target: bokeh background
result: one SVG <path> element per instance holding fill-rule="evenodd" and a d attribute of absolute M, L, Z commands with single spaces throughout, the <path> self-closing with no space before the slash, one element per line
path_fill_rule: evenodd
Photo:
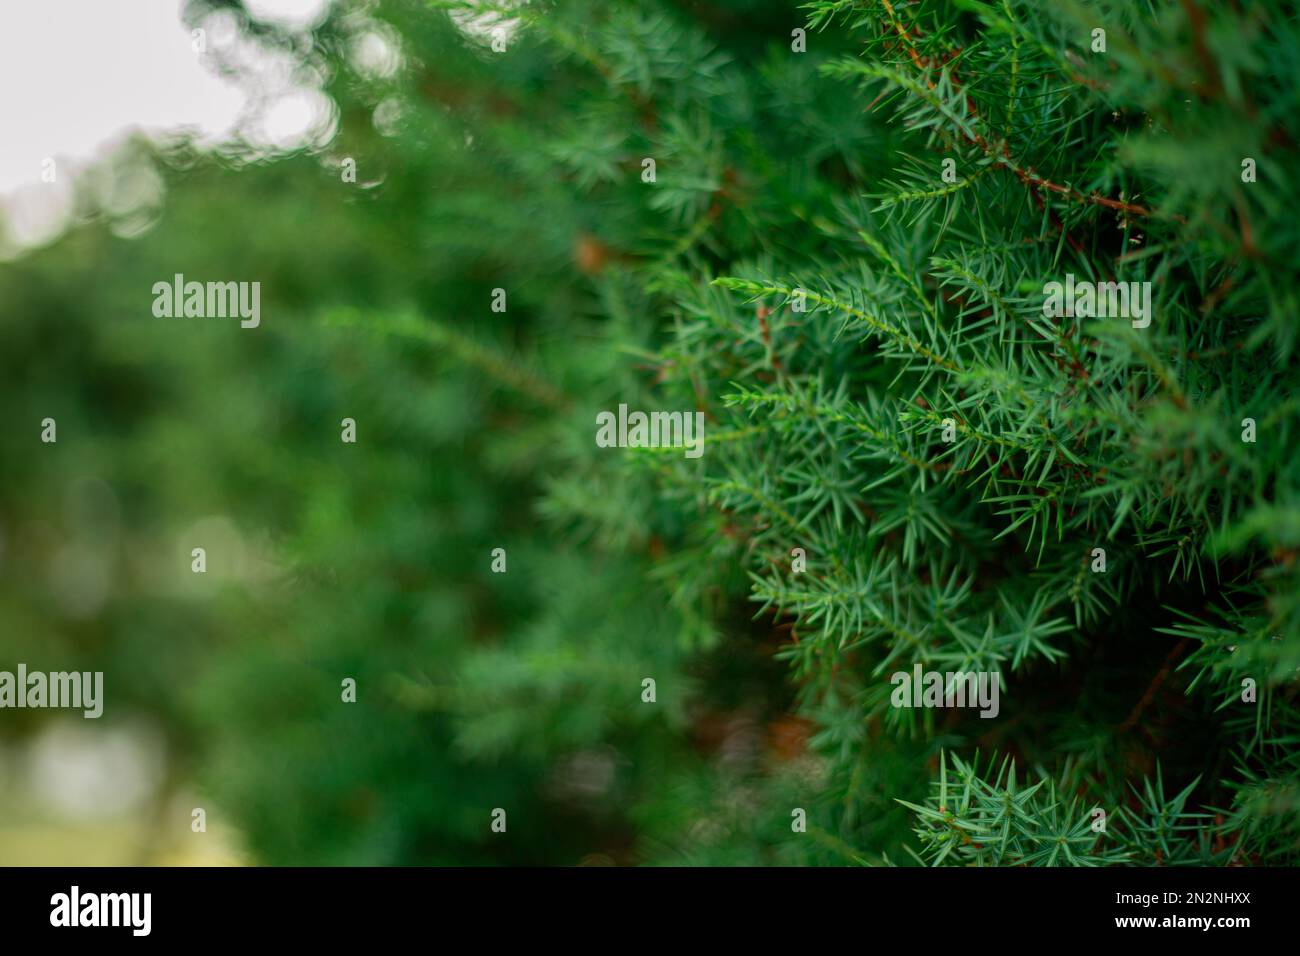
<path fill-rule="evenodd" d="M 788 828 L 789 808 L 820 779 L 774 652 L 778 637 L 740 602 L 703 622 L 668 606 L 648 574 L 661 546 L 576 464 L 594 454 L 590 422 L 648 376 L 625 343 L 653 343 L 663 321 L 618 274 L 624 257 L 661 255 L 691 240 L 681 222 L 718 187 L 706 181 L 646 203 L 634 148 L 613 135 L 605 155 L 563 150 L 564 130 L 602 121 L 588 66 L 531 49 L 509 20 L 436 10 L 419 2 L 54 0 L 0 9 L 0 209 L 0 666 L 104 671 L 106 708 L 98 722 L 55 711 L 0 712 L 0 864 L 399 864 L 767 862 Z M 817 111 L 823 134 L 852 156 L 862 107 L 816 76 L 816 58 L 773 57 L 802 18 L 786 3 L 720 2 L 655 6 L 631 21 L 662 37 L 664 15 L 693 27 L 651 59 L 647 82 L 726 61 Z M 261 328 L 244 330 L 234 320 L 153 318 L 151 286 L 180 272 L 189 279 L 261 282 Z M 488 831 L 493 807 L 509 810 L 509 839 Z M 659 704 L 641 703 L 641 679 L 657 678 Z M 881 806 L 880 821 L 904 834 L 897 807 Z M 207 573 L 191 573 L 191 548 L 207 549 Z M 358 681 L 357 703 L 340 703 L 342 678 Z M 490 572 L 492 549 L 507 549 L 508 573 Z M 357 444 L 340 442 L 342 418 L 357 420 Z M 38 441 L 44 418 L 57 420 L 57 444 Z M 190 831 L 193 808 L 206 809 L 207 833 Z M 489 308 L 497 287 L 509 293 L 504 314 Z M 784 121 L 758 135 L 799 137 Z M 680 131 L 687 156 L 699 131 Z"/>

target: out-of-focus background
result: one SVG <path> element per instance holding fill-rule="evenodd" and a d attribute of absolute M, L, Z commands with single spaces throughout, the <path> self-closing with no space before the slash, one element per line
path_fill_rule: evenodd
<path fill-rule="evenodd" d="M 160 425 L 169 402 L 134 407 L 131 392 L 177 381 L 151 340 L 160 329 L 130 330 L 149 310 L 138 308 L 143 272 L 128 265 L 138 251 L 118 241 L 146 237 L 162 220 L 176 170 L 161 171 L 155 151 L 184 143 L 197 156 L 237 152 L 248 167 L 318 146 L 337 132 L 337 109 L 292 51 L 257 41 L 231 11 L 208 10 L 199 18 L 179 0 L 139 3 L 56 0 L 45 4 L 10 4 L 0 14 L 0 255 L 9 262 L 0 281 L 5 410 L 17 417 L 5 440 L 3 506 L 0 521 L 0 667 L 13 672 L 17 660 L 51 670 L 105 667 L 110 701 L 107 718 L 91 722 L 67 711 L 4 711 L 0 723 L 0 862 L 7 864 L 233 863 L 245 860 L 236 829 L 214 805 L 202 838 L 190 828 L 192 808 L 204 806 L 185 760 L 193 748 L 193 729 L 170 720 L 201 680 L 189 614 L 168 618 L 204 591 L 170 568 L 168 545 L 196 531 L 226 553 L 210 580 L 231 585 L 247 573 L 253 556 L 214 496 L 206 496 L 210 514 L 184 515 L 186 495 L 201 490 L 167 467 L 155 470 L 156 485 L 123 432 Z M 252 211 L 248 197 L 230 194 L 228 205 L 211 200 L 204 215 L 223 224 L 178 226 L 197 250 L 236 237 Z M 303 31 L 328 15 L 328 0 L 251 0 L 247 11 L 290 31 Z M 65 431 L 56 446 L 32 446 L 19 422 L 27 410 L 44 405 Z M 100 349 L 115 344 L 137 354 L 115 369 Z M 182 451 L 155 434 L 159 461 Z M 206 471 L 215 466 L 208 452 L 186 466 Z M 136 468 L 144 482 L 132 493 L 124 473 Z M 175 268 L 201 268 L 202 257 L 186 257 Z M 213 416 L 229 402 L 213 391 Z M 159 239 L 142 239 L 140 251 L 162 247 Z M 197 354 L 209 347 L 197 342 L 182 350 Z M 159 504 L 170 495 L 180 508 Z"/>
<path fill-rule="evenodd" d="M 585 71 L 526 51 L 496 55 L 491 38 L 516 39 L 511 21 L 449 14 L 418 3 L 311 0 L 47 0 L 0 11 L 0 669 L 104 671 L 106 708 L 98 721 L 55 710 L 0 710 L 0 864 L 260 863 L 352 864 L 633 863 L 708 840 L 741 848 L 713 862 L 754 862 L 766 838 L 719 839 L 736 813 L 708 814 L 711 801 L 746 806 L 817 778 L 768 636 L 738 613 L 733 626 L 694 641 L 650 582 L 644 547 L 595 551 L 537 501 L 563 502 L 575 459 L 589 455 L 592 410 L 617 402 L 616 381 L 634 361 L 607 346 L 606 323 L 624 340 L 650 340 L 659 317 L 642 311 L 616 278 L 619 256 L 665 226 L 643 205 L 584 200 L 579 162 L 538 148 L 530 130 L 602 121 L 581 107 Z M 153 284 L 179 273 L 197 281 L 260 281 L 261 327 L 242 330 L 234 319 L 153 317 Z M 733 61 L 758 63 L 795 17 L 784 4 L 722 3 L 674 8 L 729 42 Z M 578 493 L 610 542 L 637 523 L 635 515 L 600 515 L 601 488 Z M 511 839 L 493 839 L 488 813 L 508 807 Z M 641 680 L 656 674 L 661 705 L 641 706 Z M 779 833 L 785 810 L 740 816 Z M 491 573 L 492 549 L 506 548 L 509 572 Z M 357 703 L 340 702 L 342 679 L 357 680 Z M 593 157 L 592 177 L 608 181 L 610 157 Z M 357 443 L 340 441 L 342 419 L 356 420 Z M 190 570 L 194 547 L 206 549 L 207 573 Z M 40 442 L 44 419 L 57 421 L 57 443 Z M 510 296 L 504 314 L 489 307 L 498 287 Z M 762 793 L 743 782 L 758 768 L 765 774 Z M 206 811 L 206 832 L 191 830 L 194 809 Z M 811 61 L 805 95 L 817 99 Z"/>

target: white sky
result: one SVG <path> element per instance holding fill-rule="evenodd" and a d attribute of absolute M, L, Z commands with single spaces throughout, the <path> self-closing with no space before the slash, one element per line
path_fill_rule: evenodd
<path fill-rule="evenodd" d="M 213 53 L 233 57 L 255 77 L 254 89 L 273 103 L 252 128 L 245 122 L 239 132 L 254 143 L 282 149 L 322 135 L 332 106 L 300 76 L 290 79 L 291 60 L 273 57 L 240 41 L 229 17 L 204 23 L 207 52 L 195 53 L 190 27 L 180 21 L 181 0 L 4 0 L 0 5 L 0 213 L 10 242 L 20 246 L 48 242 L 62 230 L 70 204 L 70 179 L 91 160 L 102 155 L 135 129 L 154 133 L 188 128 L 212 145 L 231 138 L 247 114 L 249 90 L 219 76 L 210 66 Z M 324 16 L 329 0 L 246 0 L 253 15 L 294 27 L 310 26 Z M 43 162 L 55 160 L 55 183 L 42 182 Z"/>

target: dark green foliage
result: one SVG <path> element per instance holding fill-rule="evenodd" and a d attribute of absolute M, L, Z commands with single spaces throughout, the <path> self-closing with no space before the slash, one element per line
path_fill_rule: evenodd
<path fill-rule="evenodd" d="M 503 54 L 457 32 L 448 16 L 484 5 L 393 2 L 372 11 L 401 37 L 404 68 L 385 81 L 355 73 L 346 56 L 356 23 L 339 11 L 314 36 L 341 119 L 330 155 L 357 158 L 362 190 L 307 154 L 238 171 L 172 154 L 164 221 L 129 243 L 95 225 L 13 266 L 2 282 L 14 336 L 0 361 L 14 421 L 60 413 L 60 459 L 34 456 L 28 429 L 4 432 L 4 521 L 58 511 L 51 492 L 88 468 L 120 491 L 129 554 L 209 514 L 226 514 L 274 568 L 174 600 L 122 582 L 87 634 L 32 630 L 51 614 L 34 583 L 5 581 L 4 630 L 106 656 L 141 704 L 165 714 L 206 789 L 239 821 L 259 859 L 274 863 L 578 862 L 1019 865 L 1295 864 L 1300 858 L 1300 618 L 1295 251 L 1299 29 L 1286 5 L 840 1 L 807 4 L 530 3 Z M 262 277 L 264 328 L 255 333 L 149 321 L 147 288 L 174 273 Z M 892 708 L 890 674 L 913 666 L 1002 673 L 1001 715 Z M 595 414 L 618 406 L 707 413 L 706 450 L 596 448 Z M 1066 277 L 1153 283 L 1153 322 L 1044 317 L 1043 287 Z M 381 101 L 402 117 L 390 137 L 370 123 Z M 255 221 L 193 229 L 215 207 Z M 488 832 L 492 807 L 510 810 L 509 838 Z M 358 704 L 338 704 L 339 677 L 358 678 Z M 357 417 L 359 445 L 338 443 L 338 420 Z M 488 572 L 493 547 L 508 548 L 508 574 Z M 80 285 L 97 277 L 112 294 L 88 301 Z M 808 26 L 808 53 L 792 53 L 790 31 Z M 640 702 L 642 678 L 657 679 L 657 704 Z M 493 288 L 508 290 L 508 312 L 489 310 Z M 808 810 L 808 833 L 791 832 L 793 809 Z M 1243 678 L 1258 682 L 1258 703 L 1241 701 Z M 1106 28 L 1107 52 L 1091 52 L 1093 28 Z M 1243 158 L 1258 162 L 1258 182 L 1241 181 Z M 791 573 L 793 548 L 807 551 L 807 572 Z"/>

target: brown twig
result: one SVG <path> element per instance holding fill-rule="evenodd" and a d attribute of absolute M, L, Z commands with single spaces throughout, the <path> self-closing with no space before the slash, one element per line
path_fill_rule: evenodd
<path fill-rule="evenodd" d="M 1053 182 L 1039 175 L 1031 168 L 1021 166 L 1011 156 L 1005 140 L 996 146 L 978 133 L 962 134 L 964 138 L 979 148 L 987 155 L 1001 159 L 1001 165 L 1008 169 L 1024 184 L 1034 190 L 1044 189 L 1076 201 L 1102 206 L 1129 215 L 1147 217 L 1154 215 L 1153 210 L 1141 205 L 1108 198 L 1094 193 L 1086 194 L 1071 187 Z M 928 72 L 928 65 L 915 46 L 910 35 L 898 20 L 889 0 L 880 0 L 891 22 L 902 41 L 910 60 L 921 71 Z M 973 119 L 983 122 L 983 118 L 974 104 L 972 97 L 967 93 L 964 98 L 967 112 Z M 1067 233 L 1053 212 L 1054 222 L 1066 237 L 1072 248 L 1079 254 L 1083 253 L 1083 247 Z M 927 75 L 923 78 L 931 91 L 937 86 Z M 1179 216 L 1172 217 L 1184 222 Z M 1041 195 L 1036 197 L 1041 202 Z"/>
<path fill-rule="evenodd" d="M 1182 654 L 1188 642 L 1188 638 L 1183 638 L 1169 653 L 1161 667 L 1147 688 L 1141 699 L 1118 729 L 1117 734 L 1123 734 L 1131 730 L 1165 681 L 1175 660 Z"/>

